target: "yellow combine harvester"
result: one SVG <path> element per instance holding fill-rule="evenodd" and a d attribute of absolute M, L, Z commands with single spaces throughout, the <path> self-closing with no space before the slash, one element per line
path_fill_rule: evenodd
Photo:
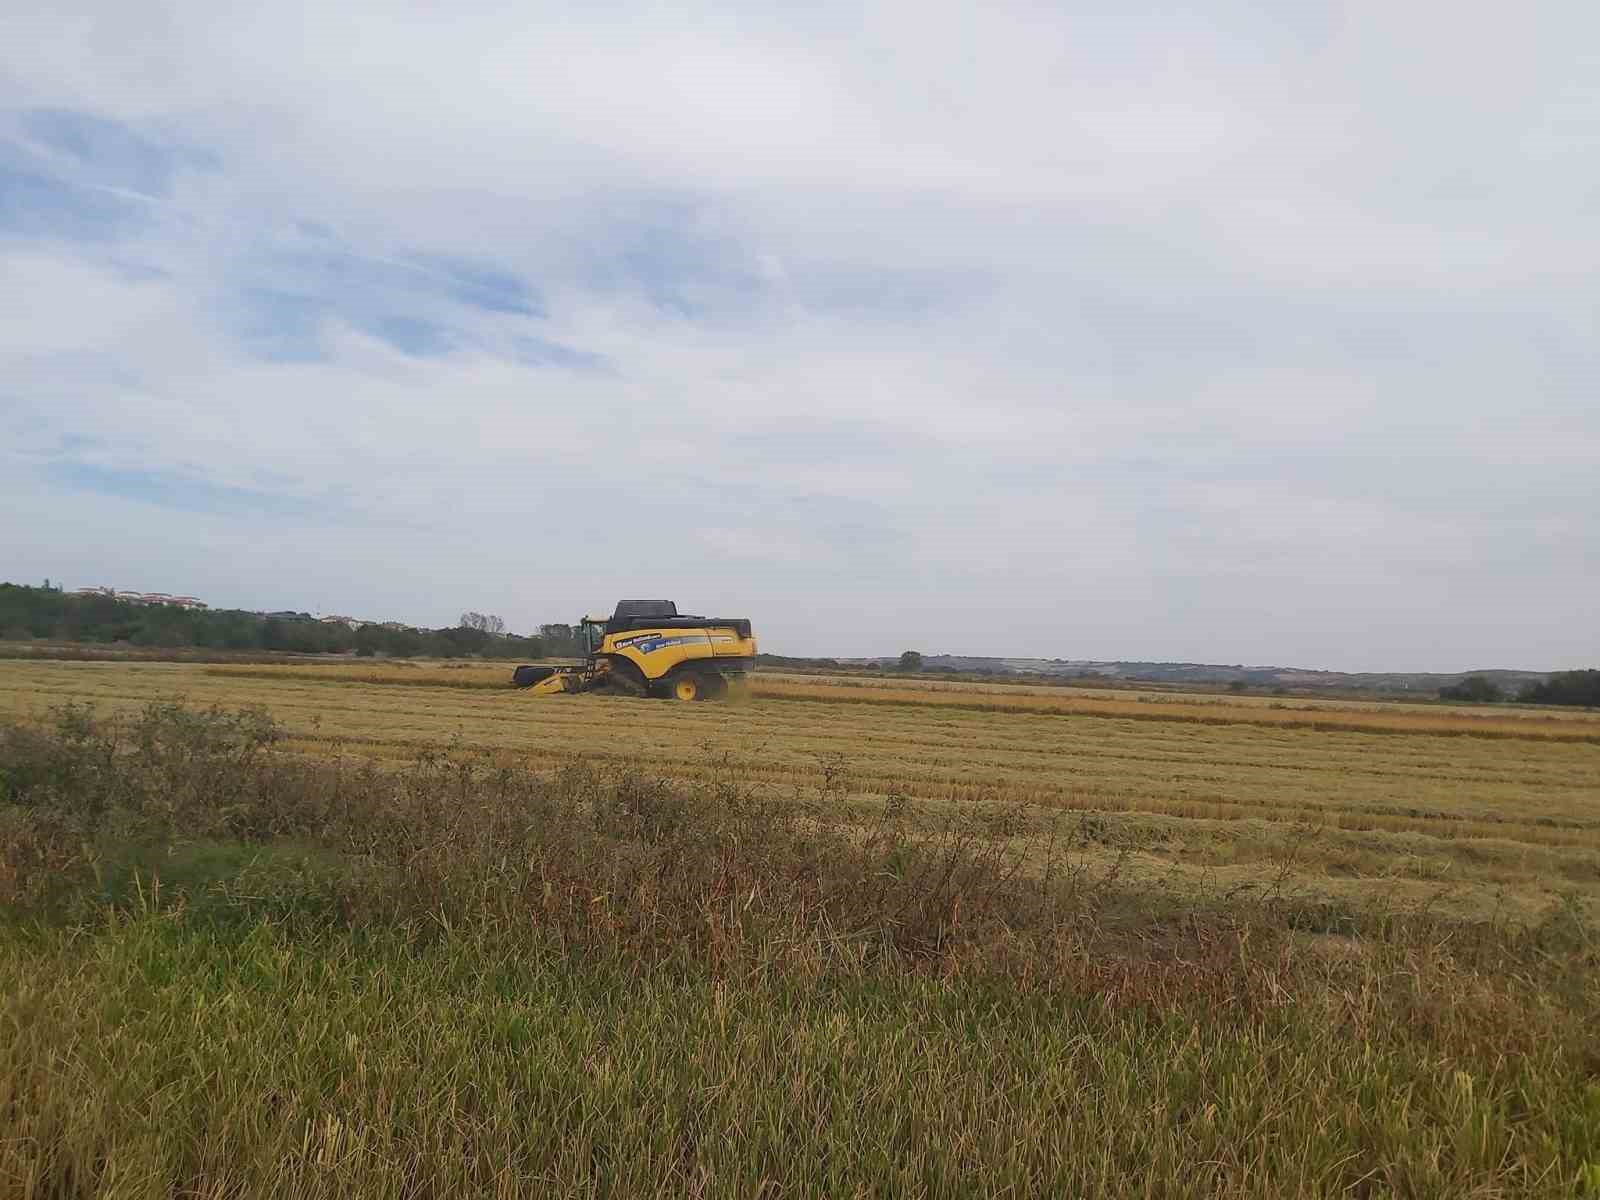
<path fill-rule="evenodd" d="M 657 696 L 687 701 L 724 698 L 745 685 L 757 652 L 750 621 L 745 618 L 710 618 L 680 614 L 672 601 L 621 601 L 611 617 L 583 617 L 579 626 L 587 654 L 582 666 L 518 666 L 514 672 L 512 684 L 537 696 L 607 689 L 639 696 Z"/>

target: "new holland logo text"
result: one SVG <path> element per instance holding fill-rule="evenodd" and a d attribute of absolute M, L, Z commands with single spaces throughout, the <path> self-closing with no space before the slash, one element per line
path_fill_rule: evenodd
<path fill-rule="evenodd" d="M 683 636 L 669 636 L 658 632 L 634 636 L 616 643 L 619 648 L 634 648 L 643 654 L 648 654 L 665 647 L 692 642 L 700 639 Z"/>
<path fill-rule="evenodd" d="M 716 634 L 697 634 L 675 635 L 666 634 L 660 631 L 636 634 L 617 640 L 614 644 L 617 649 L 634 648 L 644 655 L 662 648 L 677 645 L 711 642 L 730 642 L 738 640 L 732 635 L 720 633 Z"/>

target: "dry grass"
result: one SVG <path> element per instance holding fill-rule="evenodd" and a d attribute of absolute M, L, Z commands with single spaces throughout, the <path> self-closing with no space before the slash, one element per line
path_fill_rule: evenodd
<path fill-rule="evenodd" d="M 1347 701 L 1279 700 L 1268 698 L 1101 691 L 976 683 L 880 681 L 840 676 L 793 675 L 764 672 L 755 677 L 756 697 L 856 704 L 914 705 L 1002 713 L 1033 713 L 1227 725 L 1247 724 L 1320 730 L 1600 742 L 1600 712 L 1558 712 L 1526 706 L 1494 708 Z M 212 666 L 206 673 L 226 678 L 296 678 L 369 685 L 441 686 L 495 690 L 504 688 L 510 671 L 505 665 L 403 662 L 376 664 Z"/>
<path fill-rule="evenodd" d="M 1035 694 L 1018 695 L 981 685 L 934 688 L 925 686 L 891 687 L 839 678 L 796 682 L 762 679 L 757 690 L 764 697 L 849 703 L 906 704 L 1006 713 L 1037 713 L 1226 725 L 1246 724 L 1282 728 L 1446 736 L 1500 737 L 1600 743 L 1600 723 L 1587 716 L 1554 715 L 1525 708 L 1512 710 L 1510 715 L 1459 709 L 1421 709 L 1417 707 L 1300 702 L 1293 704 L 1249 698 L 1186 697 L 1170 694 L 1107 698 L 1082 692 L 1070 698 Z"/>
<path fill-rule="evenodd" d="M 109 713 L 179 694 L 203 704 L 264 704 L 283 723 L 291 748 L 316 757 L 338 753 L 398 764 L 426 749 L 449 745 L 508 764 L 553 769 L 578 761 L 697 782 L 732 764 L 748 780 L 787 795 L 812 787 L 825 770 L 840 780 L 841 801 L 866 811 L 897 795 L 932 804 L 1029 804 L 1092 816 L 1097 835 L 1091 850 L 1149 885 L 1178 893 L 1261 886 L 1263 866 L 1294 852 L 1292 884 L 1331 904 L 1361 903 L 1379 890 L 1403 905 L 1429 902 L 1457 914 L 1532 914 L 1564 891 L 1600 898 L 1600 745 L 1541 737 L 1465 737 L 1418 730 L 1328 729 L 1321 709 L 1292 724 L 1189 720 L 1190 706 L 1210 715 L 1260 707 L 1207 696 L 1188 703 L 1122 701 L 1140 714 L 1078 713 L 1052 695 L 1044 709 L 991 711 L 982 691 L 958 703 L 860 702 L 883 698 L 863 688 L 763 677 L 748 705 L 681 705 L 598 696 L 533 699 L 501 686 L 507 671 L 501 666 L 367 664 L 226 669 L 178 664 L 0 663 L 0 712 L 41 715 L 54 703 L 90 700 Z M 1464 722 L 1478 717 L 1424 709 L 1422 719 Z M 1498 718 L 1544 728 L 1538 716 Z"/>

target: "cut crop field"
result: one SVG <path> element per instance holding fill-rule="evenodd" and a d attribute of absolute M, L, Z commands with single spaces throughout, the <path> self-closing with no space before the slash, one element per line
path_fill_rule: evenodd
<path fill-rule="evenodd" d="M 0 661 L 0 1196 L 39 1197 L 930 1197 L 1600 1197 L 1600 714 L 762 673 L 743 703 L 684 703 L 600 695 L 534 698 L 507 687 L 508 667 L 441 662 Z"/>
<path fill-rule="evenodd" d="M 695 782 L 728 773 L 786 794 L 826 786 L 842 802 L 871 807 L 894 795 L 934 803 L 1024 804 L 1065 814 L 1094 832 L 1094 854 L 1115 858 L 1124 872 L 1178 892 L 1249 890 L 1271 879 L 1343 903 L 1432 903 L 1462 914 L 1533 913 L 1564 892 L 1600 896 L 1600 713 L 1297 701 L 1292 707 L 1256 698 L 1105 693 L 759 674 L 749 703 L 685 705 L 602 695 L 531 698 L 505 686 L 508 668 L 475 664 L 254 666 L 0 661 L 0 712 L 38 718 L 60 703 L 90 703 L 109 713 L 175 697 L 202 706 L 262 706 L 284 725 L 290 746 L 307 754 L 357 756 L 398 763 L 440 747 L 545 769 L 580 761 Z"/>

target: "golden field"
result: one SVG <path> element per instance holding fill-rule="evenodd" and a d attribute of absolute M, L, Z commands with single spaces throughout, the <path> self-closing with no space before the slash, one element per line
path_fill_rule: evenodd
<path fill-rule="evenodd" d="M 870 807 L 895 794 L 922 801 L 1027 804 L 1088 834 L 1089 853 L 1116 862 L 1123 875 L 1175 893 L 1244 894 L 1271 887 L 1338 902 L 1510 916 L 1541 911 L 1559 895 L 1600 896 L 1600 714 L 1523 708 L 1459 709 L 1419 704 L 1329 701 L 761 674 L 747 703 L 690 705 L 598 695 L 532 699 L 505 686 L 507 665 L 383 663 L 210 666 L 196 664 L 0 661 L 0 714 L 33 718 L 67 702 L 88 702 L 107 714 L 174 697 L 198 706 L 264 706 L 288 730 L 292 749 L 317 756 L 362 756 L 395 763 L 441 747 L 538 767 L 579 760 L 692 781 L 726 773 L 788 794 L 826 791 L 843 803 Z"/>

